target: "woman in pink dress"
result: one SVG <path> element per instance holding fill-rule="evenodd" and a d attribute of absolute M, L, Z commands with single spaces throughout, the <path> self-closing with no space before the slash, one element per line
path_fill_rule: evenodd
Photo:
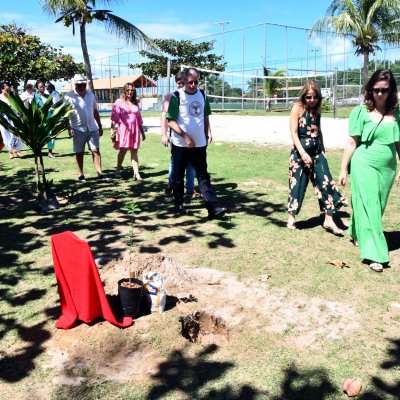
<path fill-rule="evenodd" d="M 136 97 L 136 91 L 133 83 L 128 83 L 124 85 L 123 92 L 120 99 L 116 100 L 113 107 L 111 117 L 111 127 L 110 134 L 113 139 L 114 136 L 114 149 L 119 150 L 115 175 L 116 179 L 121 177 L 121 169 L 123 161 L 128 150 L 130 150 L 133 173 L 133 178 L 139 181 L 143 180 L 139 173 L 138 149 L 140 145 L 140 135 L 145 141 L 145 134 L 143 128 L 143 123 L 140 111 Z"/>

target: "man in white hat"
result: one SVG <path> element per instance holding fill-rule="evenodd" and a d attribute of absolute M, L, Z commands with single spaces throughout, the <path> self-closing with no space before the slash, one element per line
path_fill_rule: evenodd
<path fill-rule="evenodd" d="M 94 94 L 89 90 L 87 90 L 87 81 L 81 74 L 76 74 L 72 80 L 76 88 L 65 95 L 65 101 L 71 104 L 74 112 L 70 118 L 70 123 L 69 134 L 73 141 L 73 149 L 75 153 L 79 175 L 78 180 L 85 181 L 85 177 L 83 173 L 83 164 L 85 145 L 87 143 L 92 155 L 93 160 L 97 174 L 98 179 L 105 178 L 102 174 L 101 158 L 99 140 L 103 133 L 102 126 Z"/>

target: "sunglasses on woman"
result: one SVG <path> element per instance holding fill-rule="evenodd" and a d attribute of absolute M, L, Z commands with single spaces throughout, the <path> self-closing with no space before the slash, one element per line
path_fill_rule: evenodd
<path fill-rule="evenodd" d="M 387 94 L 390 90 L 390 88 L 388 87 L 386 88 L 374 88 L 372 89 L 375 94 L 379 94 L 379 93 L 383 94 Z"/>
<path fill-rule="evenodd" d="M 318 94 L 317 96 L 310 95 L 309 95 L 305 96 L 306 101 L 307 100 L 311 100 L 313 99 L 318 100 L 319 98 Z"/>

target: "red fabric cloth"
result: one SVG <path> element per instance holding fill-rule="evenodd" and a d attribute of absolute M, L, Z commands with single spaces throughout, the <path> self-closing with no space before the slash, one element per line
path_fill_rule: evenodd
<path fill-rule="evenodd" d="M 132 325 L 133 321 L 131 317 L 125 317 L 121 319 L 116 319 L 106 297 L 102 283 L 88 243 L 78 238 L 75 234 L 70 231 L 65 232 L 51 236 L 52 251 L 55 273 L 57 280 L 61 306 L 61 315 L 56 323 L 56 328 L 68 329 L 72 328 L 78 320 L 88 323 L 98 318 L 103 318 L 112 324 L 119 327 L 127 327 Z"/>

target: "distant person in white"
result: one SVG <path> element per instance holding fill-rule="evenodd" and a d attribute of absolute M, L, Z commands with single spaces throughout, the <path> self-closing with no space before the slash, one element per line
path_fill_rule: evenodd
<path fill-rule="evenodd" d="M 26 106 L 31 103 L 33 99 L 35 94 L 33 85 L 29 83 L 25 85 L 25 90 L 20 96 L 21 100 L 23 101 L 25 106 Z"/>
<path fill-rule="evenodd" d="M 65 101 L 71 104 L 74 112 L 70 119 L 69 135 L 73 140 L 73 149 L 76 155 L 76 159 L 79 175 L 77 180 L 85 181 L 85 177 L 83 171 L 83 164 L 85 145 L 87 143 L 92 156 L 98 179 L 104 178 L 102 171 L 99 139 L 103 132 L 97 105 L 94 94 L 89 90 L 87 90 L 87 81 L 81 74 L 75 74 L 73 81 L 75 85 L 75 90 L 70 91 L 65 96 Z"/>

